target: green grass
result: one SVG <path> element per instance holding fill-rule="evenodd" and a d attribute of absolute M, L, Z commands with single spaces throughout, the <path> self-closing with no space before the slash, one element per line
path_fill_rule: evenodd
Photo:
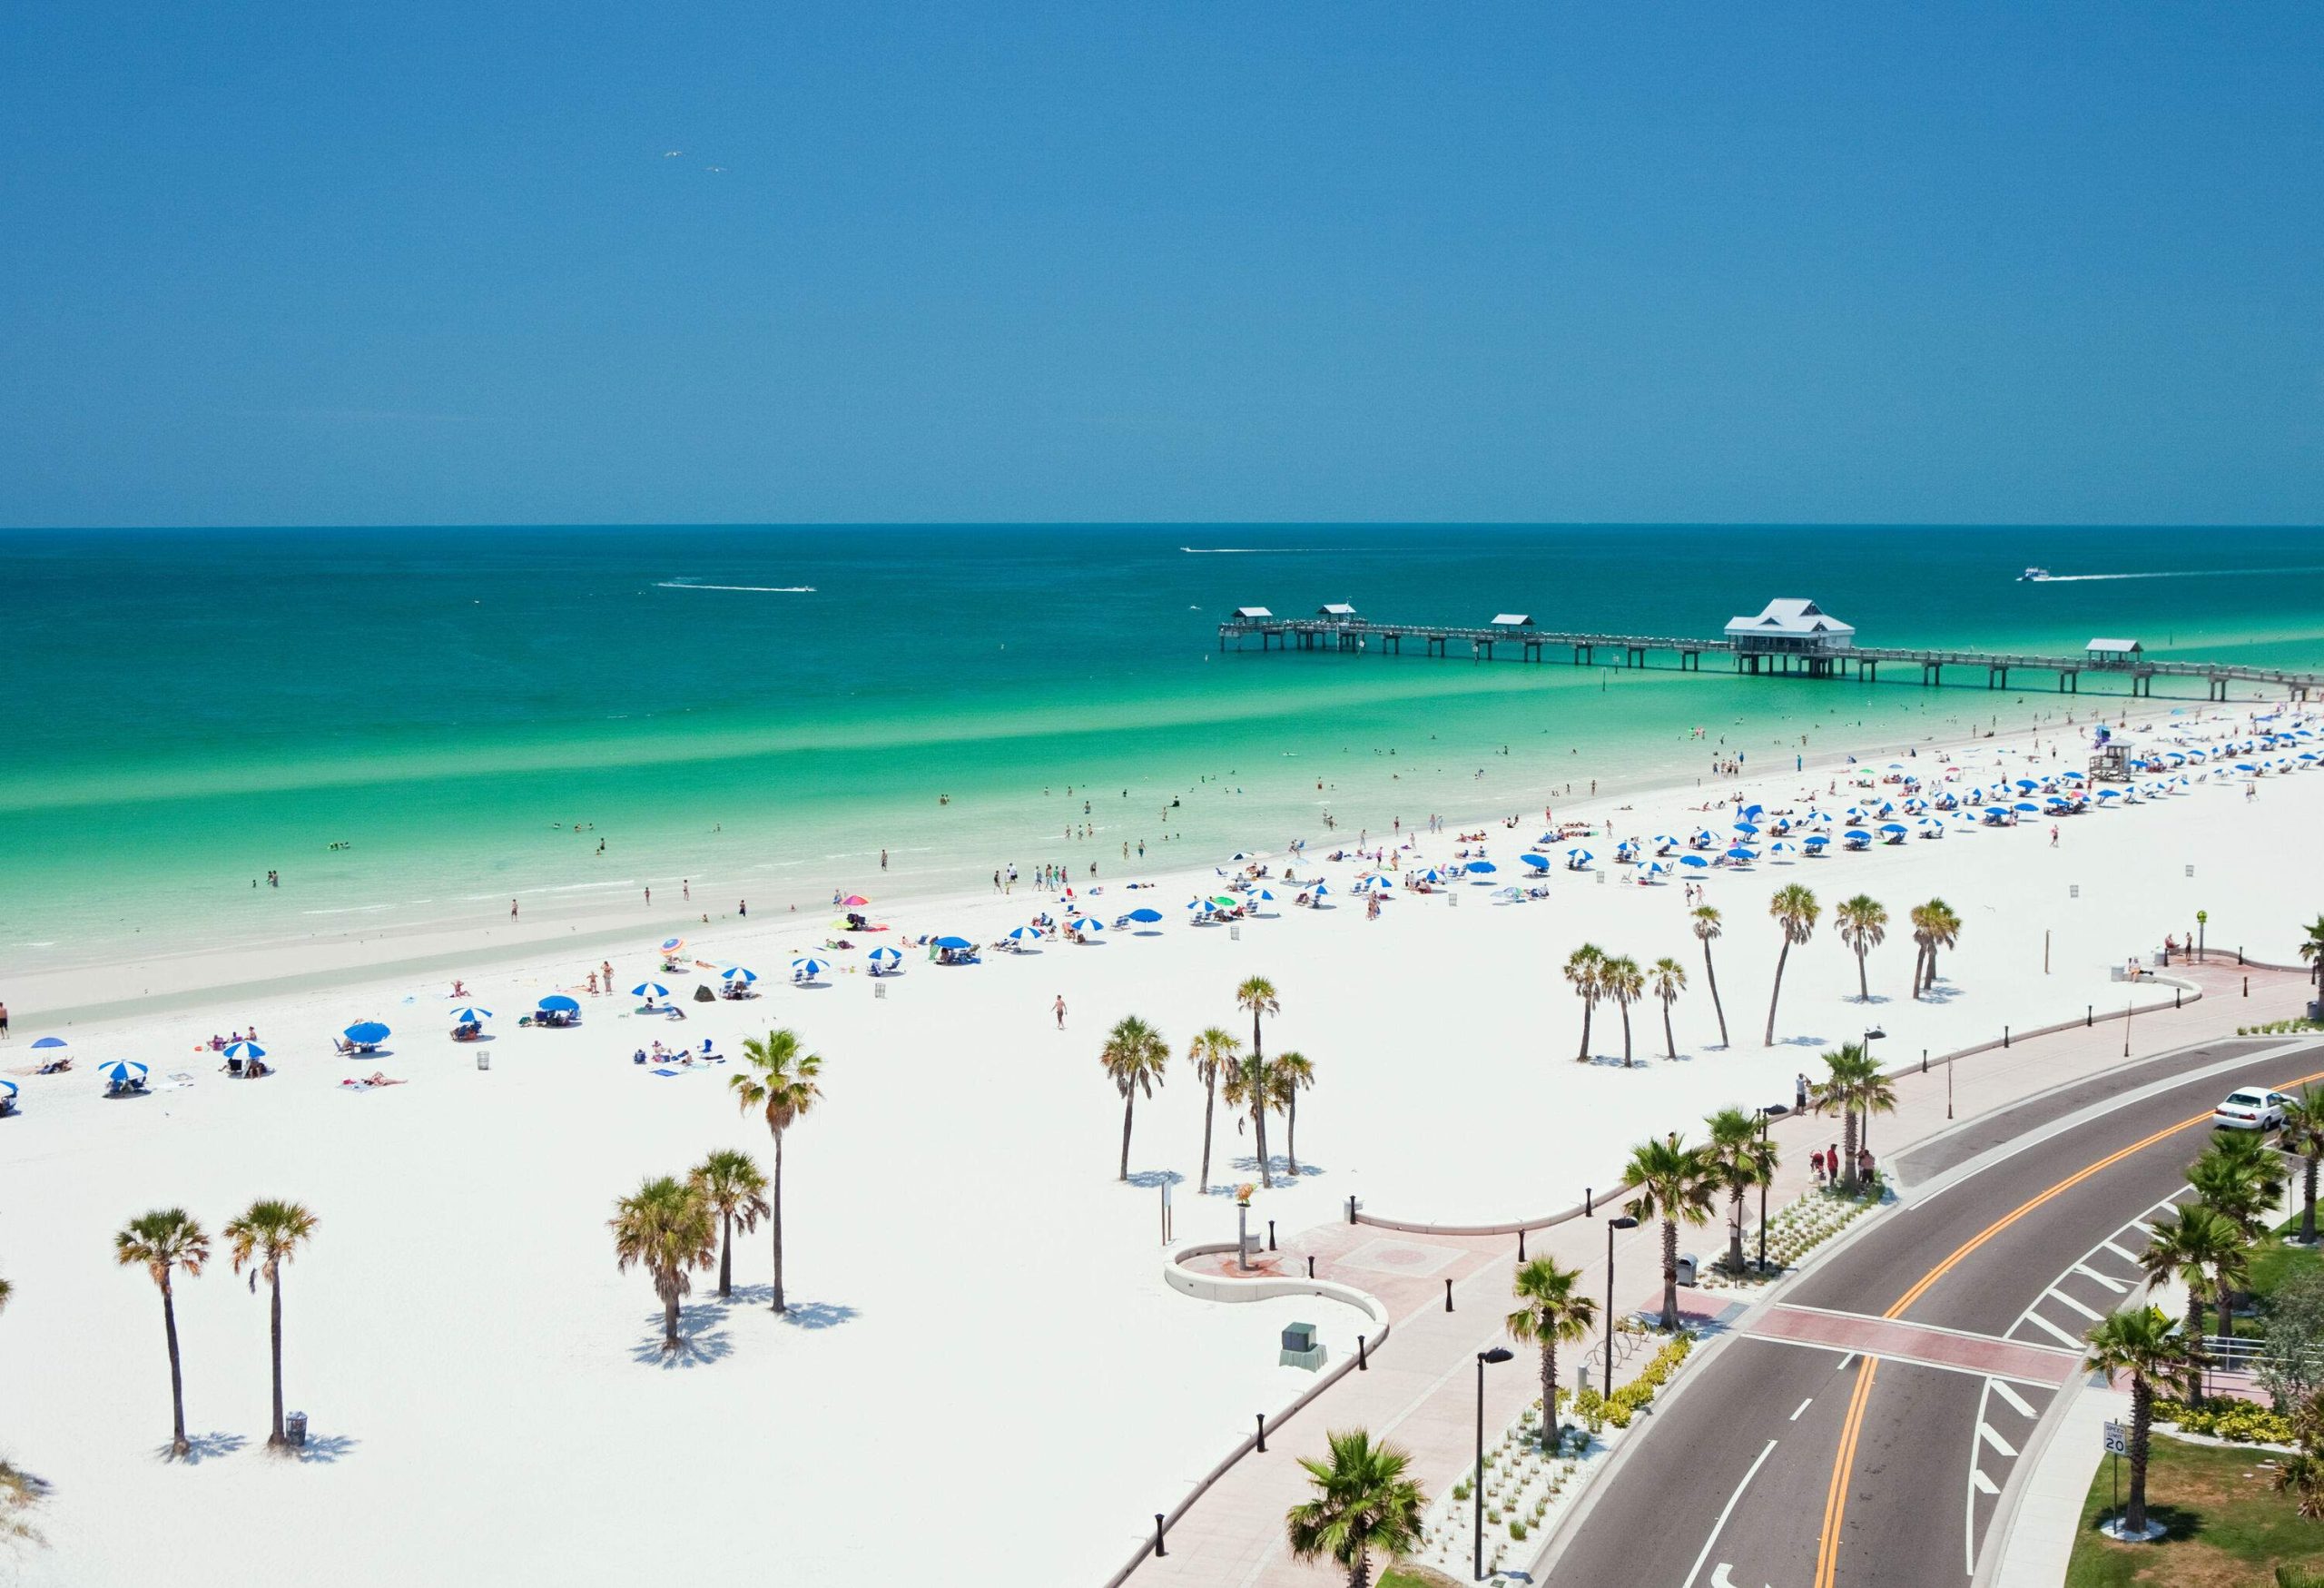
<path fill-rule="evenodd" d="M 2312 1272 L 2324 1265 L 2324 1249 L 2293 1246 L 2271 1235 L 2254 1247 L 2250 1258 L 2250 1292 L 2260 1298 L 2272 1296 L 2280 1286 L 2294 1276 Z M 2297 1230 L 2297 1221 L 2286 1228 Z"/>
<path fill-rule="evenodd" d="M 2290 1497 L 2273 1493 L 2270 1470 L 2259 1467 L 2262 1454 L 2189 1445 L 2159 1436 L 2152 1441 L 2148 1486 L 2149 1517 L 2169 1528 L 2162 1541 L 2143 1546 L 2115 1544 L 2097 1530 L 2115 1506 L 2108 1464 L 2102 1462 L 2086 1502 L 2066 1577 L 2066 1588 L 2126 1588 L 2132 1583 L 2176 1588 L 2250 1588 L 2270 1583 L 2277 1563 L 2324 1571 L 2324 1524 L 2300 1520 Z"/>
<path fill-rule="evenodd" d="M 1376 1588 L 1458 1588 L 1456 1581 L 1428 1568 L 1408 1565 L 1393 1566 L 1376 1579 Z"/>

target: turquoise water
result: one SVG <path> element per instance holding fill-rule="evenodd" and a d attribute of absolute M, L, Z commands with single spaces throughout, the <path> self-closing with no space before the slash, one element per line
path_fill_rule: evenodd
<path fill-rule="evenodd" d="M 822 900 L 840 885 L 880 895 L 970 885 L 1006 863 L 1126 870 L 1119 846 L 1146 842 L 1150 865 L 1316 832 L 1327 809 L 1349 826 L 1538 806 L 1551 784 L 1626 785 L 1699 771 L 1709 752 L 1689 731 L 1768 756 L 1806 732 L 1827 747 L 1982 720 L 2017 694 L 1321 655 L 1218 655 L 1214 625 L 1239 603 L 1301 614 L 1329 599 L 1393 619 L 1473 622 L 1516 608 L 1549 626 L 1704 635 L 1775 595 L 1811 595 L 1874 642 L 2073 651 L 2093 634 L 2132 634 L 2161 653 L 2324 667 L 2324 543 L 2310 532 L 1901 528 L 978 527 L 0 533 L 10 624 L 4 655 L 8 745 L 0 774 L 0 970 L 82 961 L 119 951 L 421 922 L 598 909 L 651 885 L 675 921 L 682 876 L 714 912 Z M 2028 563 L 2064 575 L 2160 576 L 2016 583 Z"/>

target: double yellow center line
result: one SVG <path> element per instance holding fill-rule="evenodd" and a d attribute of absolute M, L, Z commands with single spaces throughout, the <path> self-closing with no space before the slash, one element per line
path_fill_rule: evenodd
<path fill-rule="evenodd" d="M 1972 1254 L 2033 1211 L 2108 1169 L 2171 1137 L 2212 1120 L 2213 1110 L 2206 1111 L 2160 1129 L 2092 1163 L 2054 1184 L 1993 1222 L 1923 1275 L 1882 1317 L 1896 1320 L 1934 1286 Z M 1853 1466 L 1866 1406 L 1878 1366 L 1877 1357 L 1866 1356 L 1845 1415 L 1827 1493 L 1813 1588 L 1834 1588 L 1850 1472 Z M 2281 1083 L 2280 1090 L 2324 1078 L 2322 1070 Z"/>

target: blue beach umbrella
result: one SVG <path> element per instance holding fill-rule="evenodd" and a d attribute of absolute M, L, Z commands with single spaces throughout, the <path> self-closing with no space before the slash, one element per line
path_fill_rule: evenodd
<path fill-rule="evenodd" d="M 466 1007 L 453 1011 L 453 1019 L 457 1024 L 480 1024 L 493 1017 L 493 1011 L 478 1007 Z"/>
<path fill-rule="evenodd" d="M 19 1089 L 15 1081 L 4 1080 L 0 1080 L 0 1089 L 5 1089 L 5 1094 L 11 1097 L 17 1095 Z"/>
<path fill-rule="evenodd" d="M 375 1045 L 384 1041 L 391 1034 L 390 1028 L 382 1022 L 374 1021 L 359 1022 L 345 1029 L 343 1034 L 349 1041 L 359 1045 Z"/>
<path fill-rule="evenodd" d="M 1497 872 L 1498 868 L 1494 863 L 1487 860 L 1480 860 L 1468 863 L 1466 869 L 1470 873 L 1492 874 Z"/>
<path fill-rule="evenodd" d="M 52 1035 L 35 1039 L 30 1045 L 33 1050 L 52 1055 L 68 1049 L 70 1045 L 68 1040 Z"/>
<path fill-rule="evenodd" d="M 1726 858 L 1740 863 L 1747 863 L 1754 861 L 1758 858 L 1755 852 L 1744 846 L 1738 844 L 1730 847 L 1726 853 Z"/>
<path fill-rule="evenodd" d="M 1044 935 L 1039 928 L 1029 925 L 1021 925 L 1013 929 L 1006 934 L 1008 940 L 1021 945 L 1027 942 L 1042 941 Z"/>
<path fill-rule="evenodd" d="M 1103 931 L 1103 923 L 1093 918 L 1072 918 L 1067 922 L 1068 930 L 1087 934 Z"/>
<path fill-rule="evenodd" d="M 1311 892 L 1311 897 L 1319 898 L 1329 896 L 1330 891 L 1326 883 L 1319 882 Z"/>
<path fill-rule="evenodd" d="M 1736 822 L 1731 829 L 1735 832 L 1748 836 L 1758 836 L 1759 828 L 1748 821 Z"/>
<path fill-rule="evenodd" d="M 1764 806 L 1758 804 L 1752 804 L 1742 808 L 1741 815 L 1747 820 L 1756 820 L 1763 812 Z"/>
<path fill-rule="evenodd" d="M 902 957 L 899 950 L 883 945 L 871 950 L 866 957 L 875 966 L 891 965 L 901 962 Z M 1022 932 L 1027 930 L 1019 927 L 1018 931 Z"/>
<path fill-rule="evenodd" d="M 2039 807 L 2032 803 L 2019 802 L 2013 807 L 2015 811 L 2023 813 L 2039 814 Z"/>
<path fill-rule="evenodd" d="M 933 942 L 936 947 L 950 951 L 956 951 L 968 949 L 973 946 L 969 940 L 954 935 L 947 935 L 936 938 Z"/>
<path fill-rule="evenodd" d="M 665 998 L 670 995 L 669 990 L 665 985 L 651 981 L 645 981 L 630 989 L 632 997 Z"/>
<path fill-rule="evenodd" d="M 1269 891 L 1263 888 L 1256 891 L 1256 897 L 1258 901 L 1274 902 L 1275 896 Z"/>
<path fill-rule="evenodd" d="M 825 962 L 812 957 L 801 957 L 791 962 L 793 981 L 812 981 L 820 977 L 828 967 Z"/>
<path fill-rule="evenodd" d="M 580 1007 L 576 1000 L 567 995 L 553 994 L 538 1000 L 537 1008 L 546 1012 L 577 1012 Z"/>
<path fill-rule="evenodd" d="M 1828 845 L 1830 839 L 1825 834 L 1813 834 L 1803 840 L 1803 847 L 1811 850 L 1820 849 Z"/>
<path fill-rule="evenodd" d="M 755 982 L 758 977 L 753 970 L 738 965 L 724 968 L 720 973 L 723 979 L 731 983 L 739 983 L 746 985 Z"/>
<path fill-rule="evenodd" d="M 1529 853 L 1520 856 L 1521 862 L 1537 871 L 1545 872 L 1551 868 L 1550 860 L 1545 856 Z"/>
<path fill-rule="evenodd" d="M 1878 830 L 1883 833 L 1895 834 L 1904 834 L 1908 830 L 1901 824 L 1890 822 L 1882 824 Z"/>
<path fill-rule="evenodd" d="M 1845 836 L 1845 843 L 1849 849 L 1861 850 L 1869 848 L 1872 833 L 1859 829 L 1847 833 Z"/>
<path fill-rule="evenodd" d="M 1147 906 L 1128 912 L 1126 919 L 1135 922 L 1150 924 L 1159 922 L 1165 918 L 1159 912 Z"/>
<path fill-rule="evenodd" d="M 1683 865 L 1694 868 L 1708 868 L 1709 863 L 1702 855 L 1691 853 L 1679 857 L 1679 863 Z"/>
<path fill-rule="evenodd" d="M 265 1050 L 253 1041 L 245 1040 L 230 1043 L 222 1050 L 227 1058 L 242 1060 L 261 1059 L 265 1056 Z"/>
<path fill-rule="evenodd" d="M 117 1084 L 123 1084 L 135 1080 L 142 1080 L 149 1073 L 148 1067 L 142 1062 L 123 1060 L 101 1067 L 99 1073 L 109 1081 Z"/>

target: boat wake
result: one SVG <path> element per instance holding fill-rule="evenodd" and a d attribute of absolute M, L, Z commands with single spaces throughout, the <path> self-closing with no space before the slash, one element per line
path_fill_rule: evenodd
<path fill-rule="evenodd" d="M 667 580 L 655 582 L 655 587 L 676 589 L 729 591 L 764 593 L 815 593 L 816 587 L 767 587 L 703 583 L 687 580 Z"/>
<path fill-rule="evenodd" d="M 2324 566 L 2261 568 L 2229 568 L 2088 574 L 2044 574 L 2037 577 L 2029 577 L 2029 582 L 2082 582 L 2213 577 L 2287 575 L 2324 572 Z"/>

